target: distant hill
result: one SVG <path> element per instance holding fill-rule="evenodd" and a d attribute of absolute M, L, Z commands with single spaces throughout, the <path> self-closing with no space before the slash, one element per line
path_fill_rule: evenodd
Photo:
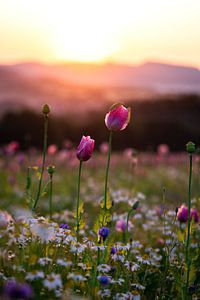
<path fill-rule="evenodd" d="M 164 94 L 168 93 L 183 94 L 200 94 L 200 71 L 195 68 L 150 62 L 139 66 L 135 66 L 108 64 L 103 65 L 87 64 L 67 64 L 49 65 L 34 63 L 24 63 L 12 65 L 0 65 L 0 94 L 1 114 L 10 109 L 18 109 L 22 106 L 26 106 L 37 110 L 42 103 L 47 102 L 52 105 L 55 113 L 62 113 L 70 110 L 73 114 L 80 109 L 84 112 L 89 106 L 91 110 L 97 110 L 109 102 L 121 100 L 125 101 L 152 98 L 160 98 Z"/>

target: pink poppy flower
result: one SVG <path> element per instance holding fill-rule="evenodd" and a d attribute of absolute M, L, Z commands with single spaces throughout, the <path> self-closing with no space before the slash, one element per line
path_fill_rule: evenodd
<path fill-rule="evenodd" d="M 78 147 L 77 146 L 76 154 L 77 158 L 81 161 L 86 161 L 90 159 L 92 155 L 94 147 L 95 141 L 88 136 L 83 136 Z"/>
<path fill-rule="evenodd" d="M 127 126 L 130 120 L 130 108 L 127 108 L 121 104 L 117 104 L 113 106 L 112 106 L 110 111 L 106 114 L 105 119 L 105 123 L 108 129 L 112 131 L 117 131 L 124 130 Z"/>

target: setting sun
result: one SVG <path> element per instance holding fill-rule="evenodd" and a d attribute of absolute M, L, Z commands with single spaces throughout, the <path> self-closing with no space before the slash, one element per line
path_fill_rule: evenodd
<path fill-rule="evenodd" d="M 112 56 L 112 54 L 116 52 L 117 48 L 117 44 L 114 39 L 109 38 L 110 33 L 108 29 L 109 25 L 107 21 L 101 22 L 96 22 L 94 18 L 90 16 L 90 12 L 88 10 L 88 14 L 76 13 L 76 17 L 75 20 L 72 14 L 71 19 L 67 18 L 68 19 L 62 18 L 57 23 L 53 30 L 53 34 L 52 43 L 56 56 L 64 60 L 68 60 L 86 62 L 96 62 L 103 61 L 108 58 Z"/>

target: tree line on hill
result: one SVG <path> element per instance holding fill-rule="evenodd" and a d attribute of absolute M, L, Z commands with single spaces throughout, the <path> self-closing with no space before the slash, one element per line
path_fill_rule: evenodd
<path fill-rule="evenodd" d="M 140 150 L 156 150 L 157 146 L 162 143 L 167 143 L 172 151 L 181 151 L 185 149 L 185 145 L 190 139 L 200 146 L 200 97 L 195 95 L 188 95 L 173 98 L 169 97 L 159 100 L 133 101 L 126 102 L 126 106 L 130 106 L 132 110 L 132 116 L 131 121 L 127 129 L 122 132 L 116 132 L 113 141 L 113 150 L 120 150 L 126 147 L 131 147 Z M 96 141 L 96 147 L 108 139 L 108 133 L 104 123 L 104 118 L 106 111 L 88 111 L 88 115 L 83 119 L 76 116 L 72 116 L 68 113 L 64 116 L 55 116 L 52 111 L 49 117 L 49 129 L 48 144 L 57 144 L 60 148 L 64 140 L 69 139 L 74 145 L 78 144 L 82 134 L 91 135 Z M 19 142 L 21 148 L 26 149 L 30 147 L 42 148 L 43 124 L 43 118 L 41 114 L 28 110 L 23 110 L 19 112 L 7 112 L 0 121 L 0 144 L 2 145 L 14 140 Z"/>

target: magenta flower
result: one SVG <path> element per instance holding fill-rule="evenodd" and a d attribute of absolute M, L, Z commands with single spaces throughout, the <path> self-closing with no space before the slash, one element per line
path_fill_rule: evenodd
<path fill-rule="evenodd" d="M 195 223 L 198 223 L 199 221 L 199 217 L 197 209 L 193 208 L 192 208 L 190 212 L 190 216 L 191 220 L 193 219 Z"/>
<path fill-rule="evenodd" d="M 115 131 L 124 130 L 127 126 L 130 120 L 130 108 L 127 108 L 125 107 L 121 104 L 117 104 L 113 106 L 112 106 L 110 111 L 106 114 L 105 119 L 105 123 L 108 129 L 112 131 Z"/>
<path fill-rule="evenodd" d="M 182 223 L 186 223 L 188 220 L 188 208 L 184 205 L 182 205 L 178 210 L 177 216 L 178 220 Z"/>
<path fill-rule="evenodd" d="M 126 230 L 126 222 L 125 221 L 121 219 L 122 220 L 118 220 L 116 223 L 115 228 L 117 232 L 125 232 Z"/>
<path fill-rule="evenodd" d="M 77 158 L 81 161 L 86 161 L 90 159 L 92 155 L 94 147 L 95 141 L 88 136 L 82 136 L 82 138 L 76 152 Z"/>

